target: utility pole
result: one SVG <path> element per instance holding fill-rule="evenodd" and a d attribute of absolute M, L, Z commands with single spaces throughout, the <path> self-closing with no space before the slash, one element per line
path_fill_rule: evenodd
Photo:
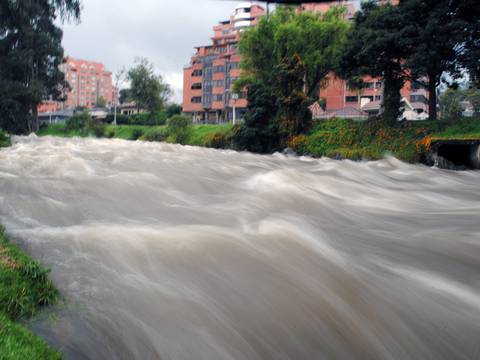
<path fill-rule="evenodd" d="M 123 80 L 125 73 L 125 69 L 120 69 L 115 75 L 115 88 L 116 92 L 114 102 L 114 118 L 113 125 L 116 126 L 117 124 L 117 105 L 119 98 L 119 85 L 122 80 Z"/>
<path fill-rule="evenodd" d="M 236 101 L 239 97 L 239 95 L 238 93 L 234 93 L 232 94 L 233 106 L 233 125 L 237 124 L 236 123 Z"/>

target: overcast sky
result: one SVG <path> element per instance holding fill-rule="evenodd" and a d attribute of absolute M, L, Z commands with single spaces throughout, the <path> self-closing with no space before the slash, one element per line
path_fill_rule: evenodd
<path fill-rule="evenodd" d="M 181 102 L 181 93 L 183 82 L 183 68 L 189 61 L 195 46 L 208 44 L 212 35 L 212 26 L 221 20 L 227 19 L 235 6 L 236 1 L 210 0 L 83 0 L 83 10 L 80 24 L 63 24 L 64 34 L 63 44 L 67 55 L 88 60 L 102 62 L 109 71 L 115 72 L 124 66 L 129 67 L 136 57 L 144 57 L 153 62 L 157 70 L 173 88 L 175 92 L 172 101 Z"/>
<path fill-rule="evenodd" d="M 213 33 L 211 28 L 219 21 L 228 19 L 238 1 L 224 0 L 83 0 L 83 8 L 80 24 L 63 24 L 64 38 L 63 42 L 66 54 L 72 57 L 101 62 L 114 73 L 123 67 L 130 67 L 136 57 L 144 57 L 153 62 L 157 70 L 174 89 L 173 101 L 182 102 L 183 68 L 188 63 L 195 47 L 208 44 Z"/>

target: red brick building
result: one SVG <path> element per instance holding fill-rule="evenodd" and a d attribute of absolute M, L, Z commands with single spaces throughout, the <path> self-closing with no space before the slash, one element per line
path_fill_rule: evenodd
<path fill-rule="evenodd" d="M 107 107 L 114 105 L 116 97 L 116 92 L 112 84 L 112 73 L 106 70 L 102 63 L 83 60 L 67 57 L 65 63 L 59 67 L 65 75 L 65 78 L 70 85 L 70 89 L 66 95 L 66 100 L 63 102 L 57 102 L 49 101 L 42 103 L 39 107 L 39 112 L 49 112 L 59 110 L 73 110 L 80 107 L 92 108 L 96 106 L 97 102 L 100 98 L 104 99 Z"/>
<path fill-rule="evenodd" d="M 189 65 L 184 70 L 183 111 L 192 116 L 194 122 L 227 122 L 232 120 L 234 104 L 236 109 L 236 118 L 240 119 L 246 110 L 247 103 L 245 93 L 239 95 L 239 100 L 232 99 L 231 84 L 240 74 L 238 67 L 240 56 L 237 48 L 240 34 L 242 29 L 256 24 L 265 11 L 262 7 L 245 2 L 238 5 L 229 20 L 221 22 L 215 27 L 211 45 L 197 47 Z M 359 91 L 349 90 L 346 81 L 338 78 L 333 73 L 328 76 L 327 85 L 320 90 L 319 98 L 326 101 L 326 111 L 338 113 L 341 109 L 344 113 L 363 112 L 371 114 L 379 110 L 382 99 L 383 88 L 381 79 L 369 77 L 365 77 L 366 88 Z M 400 93 L 406 99 L 416 112 L 428 112 L 428 90 L 407 83 Z M 352 1 L 338 0 L 327 3 L 316 4 L 312 3 L 304 3 L 298 7 L 298 11 L 309 11 L 323 13 L 333 6 L 345 6 L 347 10 L 345 15 L 347 19 L 352 20 L 356 10 L 355 6 Z M 379 0 L 378 3 L 387 3 L 398 4 L 399 0 Z"/>
<path fill-rule="evenodd" d="M 183 105 L 184 113 L 191 115 L 194 122 L 225 122 L 232 121 L 234 117 L 233 111 L 235 107 L 235 118 L 240 119 L 247 108 L 246 93 L 238 94 L 239 99 L 233 99 L 231 87 L 234 81 L 240 76 L 238 44 L 240 34 L 242 30 L 257 24 L 260 17 L 265 14 L 264 8 L 249 2 L 242 2 L 237 5 L 233 14 L 229 20 L 223 21 L 213 27 L 214 34 L 211 44 L 197 47 L 195 55 L 191 59 L 190 64 L 184 68 Z"/>
<path fill-rule="evenodd" d="M 382 82 L 380 78 L 365 77 L 366 88 L 360 91 L 350 90 L 347 86 L 347 81 L 337 78 L 333 73 L 328 76 L 327 86 L 320 90 L 319 98 L 325 100 L 326 104 L 326 111 L 333 112 L 349 108 L 371 112 L 379 109 L 382 99 Z M 419 113 L 423 112 L 428 113 L 428 91 L 424 88 L 407 82 L 401 92 L 402 97 L 406 99 L 412 106 L 415 111 Z M 299 6 L 300 11 L 309 11 L 323 13 L 333 6 L 345 6 L 347 9 L 346 17 L 352 21 L 355 11 L 355 7 L 351 1 L 345 1 L 339 0 L 321 4 L 309 3 L 305 3 Z M 390 3 L 397 5 L 400 0 L 380 0 L 379 3 Z"/>

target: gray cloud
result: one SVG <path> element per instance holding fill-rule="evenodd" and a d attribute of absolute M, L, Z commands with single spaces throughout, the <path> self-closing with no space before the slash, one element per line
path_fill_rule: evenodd
<path fill-rule="evenodd" d="M 187 64 L 196 46 L 209 43 L 212 35 L 212 26 L 221 20 L 227 19 L 235 6 L 236 2 L 216 0 L 138 0 L 134 1 L 120 0 L 83 0 L 83 10 L 80 24 L 65 24 L 63 44 L 67 55 L 103 63 L 108 70 L 115 72 L 120 68 L 130 66 L 136 57 L 145 57 L 154 63 L 156 68 L 176 91 L 173 100 L 180 102 L 183 76 L 182 67 Z"/>

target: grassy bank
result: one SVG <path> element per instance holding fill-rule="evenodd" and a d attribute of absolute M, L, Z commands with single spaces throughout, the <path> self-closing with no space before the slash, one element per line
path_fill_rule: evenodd
<path fill-rule="evenodd" d="M 47 277 L 49 270 L 41 266 L 30 258 L 16 246 L 10 243 L 1 226 L 0 227 L 0 359 L 5 360 L 44 359 L 48 360 L 61 358 L 60 354 L 50 348 L 47 343 L 32 333 L 24 326 L 17 322 L 22 319 L 33 316 L 41 306 L 52 304 L 57 300 L 58 294 L 52 283 Z"/>
<path fill-rule="evenodd" d="M 413 163 L 422 161 L 431 141 L 441 139 L 480 139 L 480 118 L 467 118 L 451 122 L 438 120 L 434 121 L 405 122 L 394 127 L 386 127 L 381 121 L 358 121 L 343 119 L 333 119 L 321 121 L 307 134 L 297 136 L 290 140 L 288 145 L 300 155 L 310 155 L 316 157 L 324 156 L 333 158 L 358 160 L 363 159 L 373 160 L 380 159 L 387 155 L 392 155 L 404 161 Z M 222 125 L 195 125 L 187 144 L 191 145 L 220 148 L 234 148 L 231 140 L 236 128 L 229 124 Z M 167 137 L 165 126 L 106 126 L 104 136 L 125 139 L 155 141 L 165 141 Z M 63 125 L 53 125 L 40 131 L 37 135 L 72 136 L 84 136 L 77 131 L 65 132 Z"/>
<path fill-rule="evenodd" d="M 387 127 L 378 121 L 361 122 L 342 119 L 333 119 L 320 122 L 312 131 L 305 135 L 299 135 L 290 141 L 290 147 L 300 154 L 306 154 L 318 157 L 322 156 L 357 160 L 362 159 L 377 160 L 388 154 L 392 155 L 402 160 L 412 163 L 422 161 L 431 141 L 435 139 L 480 139 L 480 119 L 469 118 L 453 122 L 441 121 L 428 121 L 406 122 L 395 127 Z"/>
<path fill-rule="evenodd" d="M 167 139 L 166 126 L 148 126 L 126 125 L 120 125 L 116 126 L 108 125 L 104 127 L 103 137 L 112 138 L 116 138 L 128 140 L 163 141 Z M 227 124 L 222 125 L 194 125 L 191 136 L 188 142 L 189 145 L 204 146 L 210 146 L 215 136 L 227 134 L 231 129 L 233 125 Z M 65 125 L 59 124 L 55 124 L 41 129 L 37 134 L 38 136 L 81 137 L 93 136 L 95 134 L 77 130 L 65 131 Z"/>

